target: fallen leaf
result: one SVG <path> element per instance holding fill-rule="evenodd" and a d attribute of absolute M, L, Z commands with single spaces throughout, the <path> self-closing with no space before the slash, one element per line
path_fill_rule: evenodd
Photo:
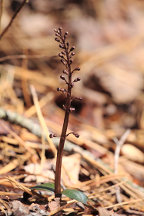
<path fill-rule="evenodd" d="M 78 154 L 74 154 L 70 156 L 64 156 L 63 159 L 64 170 L 63 172 L 65 171 L 68 176 L 68 179 L 67 179 L 69 182 L 69 184 L 77 184 L 78 182 L 79 177 L 80 167 L 81 156 Z"/>
<path fill-rule="evenodd" d="M 40 164 L 36 164 L 32 163 L 24 167 L 24 170 L 28 173 L 32 175 L 30 175 L 25 178 L 25 182 L 31 182 L 29 181 L 34 180 L 38 183 L 42 183 L 47 182 L 50 180 L 54 179 L 54 173 L 51 169 L 51 162 L 47 162 L 41 166 Z"/>
<path fill-rule="evenodd" d="M 126 216 L 123 214 L 119 214 L 112 212 L 114 211 L 109 211 L 106 209 L 102 207 L 100 207 L 98 208 L 99 216 Z"/>
<path fill-rule="evenodd" d="M 129 144 L 126 144 L 122 146 L 121 151 L 123 155 L 124 156 L 128 159 L 132 160 L 133 161 L 139 162 L 140 163 L 144 163 L 144 153 L 138 149 L 138 148 L 133 145 Z"/>
<path fill-rule="evenodd" d="M 49 209 L 50 207 L 50 212 L 53 211 L 57 210 L 58 208 L 59 210 L 60 204 L 60 198 L 55 198 L 55 200 L 48 203 Z"/>

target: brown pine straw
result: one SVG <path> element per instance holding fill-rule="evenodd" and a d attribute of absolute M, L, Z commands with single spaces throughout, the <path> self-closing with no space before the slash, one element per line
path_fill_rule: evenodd
<path fill-rule="evenodd" d="M 27 193 L 32 195 L 32 193 L 31 189 L 28 188 L 22 184 L 21 184 L 15 180 L 15 179 L 11 177 L 7 177 L 6 179 L 11 183 L 14 188 L 17 188 Z"/>
<path fill-rule="evenodd" d="M 121 206 L 126 205 L 132 204 L 133 203 L 140 202 L 144 200 L 144 198 L 140 198 L 142 199 L 134 199 L 129 201 L 118 203 L 110 206 L 104 207 L 107 209 Z"/>
<path fill-rule="evenodd" d="M 10 192 L 0 191 L 0 196 L 21 196 L 21 194 L 15 193 Z"/>
<path fill-rule="evenodd" d="M 40 123 L 41 126 L 45 133 L 46 137 L 51 149 L 52 149 L 53 152 L 56 157 L 56 155 L 57 151 L 55 146 L 49 136 L 49 132 L 45 121 L 40 108 L 37 95 L 34 87 L 32 85 L 31 87 L 31 91 L 33 98 L 34 103 L 36 108 L 37 113 Z"/>
<path fill-rule="evenodd" d="M 116 188 L 114 187 L 119 186 L 125 183 L 125 181 L 122 181 L 118 183 L 104 189 L 100 190 L 99 189 L 99 194 L 96 194 L 95 192 L 87 196 L 91 199 L 101 197 L 101 193 L 105 192 L 112 189 L 112 188 Z"/>
<path fill-rule="evenodd" d="M 4 200 L 0 199 L 0 203 L 4 206 L 4 208 L 2 206 L 0 206 L 0 210 L 6 215 L 7 215 L 6 211 L 4 209 L 5 207 L 5 209 L 9 210 L 7 209 L 11 209 L 10 208 Z"/>

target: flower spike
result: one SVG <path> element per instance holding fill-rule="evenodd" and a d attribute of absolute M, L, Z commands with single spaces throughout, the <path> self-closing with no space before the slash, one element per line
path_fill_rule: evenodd
<path fill-rule="evenodd" d="M 69 121 L 69 116 L 70 112 L 74 111 L 76 109 L 70 106 L 73 99 L 72 94 L 72 88 L 74 87 L 74 83 L 80 81 L 80 79 L 78 76 L 77 78 L 73 80 L 72 78 L 73 74 L 74 71 L 78 71 L 80 70 L 78 67 L 74 69 L 72 69 L 73 57 L 76 54 L 73 52 L 75 48 L 73 45 L 72 48 L 67 40 L 68 34 L 68 32 L 63 33 L 62 28 L 58 28 L 57 31 L 55 28 L 55 34 L 56 38 L 55 39 L 59 44 L 60 49 L 63 50 L 57 55 L 59 56 L 61 61 L 64 66 L 63 75 L 60 75 L 60 77 L 67 85 L 67 89 L 57 88 L 57 91 L 59 91 L 63 93 L 66 93 L 66 102 L 63 106 L 64 111 L 65 109 L 65 116 L 62 130 L 59 144 L 57 156 L 55 178 L 55 197 L 61 197 L 61 188 L 60 184 L 61 180 L 61 172 L 62 160 L 62 156 L 65 140 L 68 135 L 71 134 L 78 138 L 79 136 L 77 133 L 71 132 L 67 134 L 68 123 Z"/>

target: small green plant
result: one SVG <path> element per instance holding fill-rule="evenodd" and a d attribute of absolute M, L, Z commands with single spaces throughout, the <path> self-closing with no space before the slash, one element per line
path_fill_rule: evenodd
<path fill-rule="evenodd" d="M 71 105 L 72 101 L 76 99 L 77 100 L 81 100 L 81 98 L 73 97 L 72 96 L 72 87 L 73 89 L 75 83 L 80 81 L 80 78 L 78 77 L 74 79 L 73 78 L 73 73 L 80 70 L 79 66 L 73 69 L 72 68 L 71 66 L 73 62 L 73 56 L 75 55 L 74 51 L 75 47 L 73 45 L 72 48 L 67 40 L 68 32 L 63 33 L 61 28 L 59 28 L 55 30 L 55 39 L 59 44 L 60 49 L 63 50 L 58 54 L 59 58 L 60 56 L 61 62 L 64 66 L 63 74 L 59 76 L 65 83 L 67 87 L 68 88 L 57 88 L 57 92 L 58 91 L 62 93 L 66 96 L 66 101 L 64 105 L 63 104 L 63 108 L 65 111 L 65 115 L 59 144 L 58 148 L 56 164 L 55 178 L 55 182 L 54 184 L 50 183 L 39 185 L 32 188 L 34 189 L 49 190 L 54 192 L 56 198 L 59 197 L 60 199 L 63 193 L 65 195 L 72 199 L 75 199 L 81 202 L 86 204 L 87 200 L 87 196 L 83 193 L 79 191 L 70 189 L 68 189 L 61 191 L 61 176 L 62 158 L 65 141 L 67 136 L 71 134 L 78 138 L 79 136 L 77 133 L 73 132 L 67 133 L 68 124 L 69 120 L 69 113 L 75 110 Z M 52 138 L 53 136 L 51 133 L 50 137 Z"/>
<path fill-rule="evenodd" d="M 87 196 L 82 192 L 74 189 L 65 189 L 61 191 L 61 196 L 62 194 L 72 199 L 74 199 L 78 201 L 84 203 L 82 204 L 87 204 L 87 200 L 88 200 Z M 55 184 L 51 182 L 47 183 L 46 183 L 32 187 L 31 189 L 40 190 L 47 190 L 53 192 L 55 191 Z"/>

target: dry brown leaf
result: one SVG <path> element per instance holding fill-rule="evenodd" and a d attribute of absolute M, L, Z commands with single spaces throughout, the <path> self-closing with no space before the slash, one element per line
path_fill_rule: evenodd
<path fill-rule="evenodd" d="M 132 160 L 133 161 L 139 162 L 140 163 L 144 163 L 144 153 L 141 151 L 136 147 L 130 144 L 127 144 L 123 145 L 121 150 L 123 155 L 128 159 Z"/>
<path fill-rule="evenodd" d="M 55 198 L 55 200 L 48 203 L 49 209 L 50 207 L 50 212 L 53 211 L 54 211 L 60 208 L 60 198 Z"/>
<path fill-rule="evenodd" d="M 29 209 L 26 207 L 28 206 L 26 206 L 19 201 L 18 200 L 14 200 L 12 203 L 13 213 L 18 216 L 24 215 L 22 216 L 27 215 L 29 214 Z"/>
<path fill-rule="evenodd" d="M 32 163 L 24 167 L 24 170 L 28 173 L 32 175 L 30 175 L 25 178 L 25 182 L 30 182 L 32 180 L 36 180 L 37 183 L 42 183 L 47 182 L 50 178 L 50 180 L 53 179 L 54 179 L 54 175 L 53 171 L 50 170 L 50 165 L 51 163 L 46 162 L 45 165 L 44 163 L 42 167 L 40 164 L 36 164 Z"/>
<path fill-rule="evenodd" d="M 114 213 L 113 211 L 109 211 L 102 207 L 100 207 L 98 208 L 99 214 L 99 216 L 125 216 L 125 215 Z"/>
<path fill-rule="evenodd" d="M 132 176 L 140 181 L 142 181 L 143 183 L 144 179 L 144 170 L 143 166 L 136 163 L 123 158 L 123 160 L 122 157 L 120 160 L 120 164 L 122 164 L 126 171 Z"/>
<path fill-rule="evenodd" d="M 80 169 L 80 165 L 81 157 L 79 154 L 74 154 L 70 156 L 64 156 L 63 159 L 64 170 L 68 176 L 69 184 L 74 184 L 78 183 Z"/>

